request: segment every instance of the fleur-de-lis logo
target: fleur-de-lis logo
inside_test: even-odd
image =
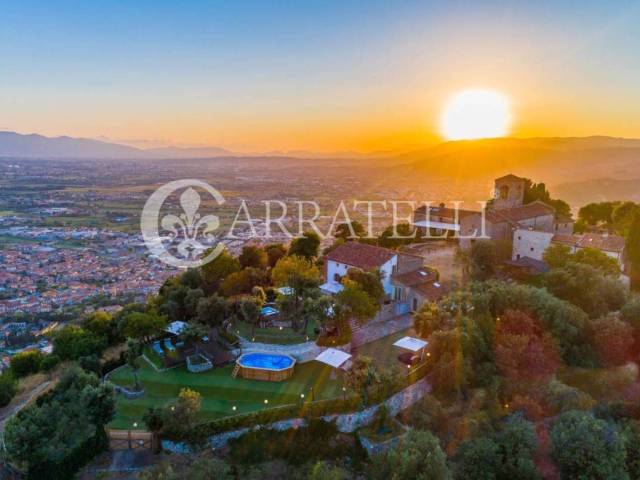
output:
[[[163,229],[170,232],[169,234],[172,241],[177,240],[179,241],[177,249],[181,256],[185,258],[197,258],[207,248],[198,240],[199,234],[205,239],[211,241],[216,238],[211,232],[218,228],[220,223],[218,217],[213,215],[207,215],[203,217],[198,212],[201,201],[200,196],[194,188],[190,187],[180,195],[180,205],[184,213],[178,216],[171,214],[165,215],[160,222]]]
[[[199,180],[180,180],[163,185],[150,196],[146,203],[141,216],[141,228],[144,240],[148,249],[161,260],[171,265],[185,268],[199,266],[212,260],[223,250],[224,246],[219,243],[213,248],[212,244],[217,239],[213,232],[220,226],[219,218],[214,215],[207,215],[203,216],[198,212],[201,205],[201,197],[194,187],[199,187],[209,193],[218,204],[222,204],[225,200],[217,190],[208,184]],[[160,209],[167,198],[173,193],[184,189],[178,199],[182,214],[166,214],[159,220]],[[179,257],[172,254],[166,247],[177,244],[176,249]],[[207,251],[205,258],[200,258],[205,251]],[[162,236],[159,226],[162,230]]]

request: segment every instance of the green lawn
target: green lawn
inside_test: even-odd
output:
[[[309,322],[305,333],[296,332],[291,328],[282,328],[281,331],[278,327],[260,328],[252,329],[251,325],[241,321],[238,321],[231,325],[230,331],[239,335],[248,340],[262,343],[275,344],[291,344],[302,343],[308,340],[315,340],[317,336],[314,330],[315,326],[315,322]]]
[[[207,420],[265,409],[264,399],[268,400],[268,407],[299,403],[301,392],[309,399],[310,388],[314,387],[314,399],[327,399],[341,396],[343,383],[341,372],[336,379],[330,379],[332,368],[314,361],[302,364],[295,364],[293,377],[283,382],[265,382],[231,377],[233,365],[200,373],[190,373],[184,365],[162,372],[156,372],[146,361],[140,361],[139,378],[146,393],[142,399],[128,400],[121,396],[117,397],[116,415],[110,426],[114,428],[131,428],[135,421],[143,429],[142,416],[150,406],[161,406],[177,398],[181,388],[186,387],[196,390],[202,395],[202,419]],[[406,368],[397,359],[397,355],[405,351],[392,345],[395,341],[411,333],[411,328],[377,340],[359,348],[357,354],[371,356],[379,366],[393,369],[400,374]],[[111,382],[125,386],[133,384],[133,377],[128,367],[122,367],[111,378]]]
[[[283,382],[265,382],[231,377],[233,365],[200,373],[189,373],[183,365],[164,372],[157,372],[145,362],[141,362],[139,377],[146,394],[142,399],[128,400],[121,396],[117,397],[116,415],[110,426],[114,428],[131,428],[134,422],[138,422],[140,428],[144,428],[142,417],[149,407],[163,405],[176,398],[181,388],[186,387],[196,390],[202,395],[202,419],[206,420],[259,410],[265,408],[264,400],[268,399],[268,407],[298,403],[301,395],[303,392],[308,400],[312,386],[315,399],[326,399],[340,396],[343,383],[341,378],[330,380],[331,368],[316,362],[296,364],[292,378]],[[133,383],[132,375],[128,367],[123,367],[111,377],[111,381],[117,384],[128,385]]]
[[[399,361],[397,357],[401,354],[409,351],[393,345],[396,341],[406,336],[415,336],[414,331],[410,328],[381,338],[358,348],[358,354],[373,358],[376,364],[381,367],[397,369],[406,368],[406,366]]]

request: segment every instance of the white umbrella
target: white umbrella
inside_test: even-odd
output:
[[[346,362],[352,356],[347,353],[337,349],[332,348],[328,348],[318,355],[315,359],[316,360],[326,364],[334,368],[338,368]]]
[[[428,344],[428,342],[414,337],[406,336],[395,342],[393,345],[402,348],[415,352],[421,351],[421,362],[424,355],[424,349]]]

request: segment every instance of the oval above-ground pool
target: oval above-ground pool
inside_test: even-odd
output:
[[[236,361],[238,368],[237,373],[241,378],[268,381],[281,381],[292,377],[294,367],[296,360],[292,357],[288,355],[273,353],[252,352],[241,355]]]

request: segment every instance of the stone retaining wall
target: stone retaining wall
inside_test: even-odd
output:
[[[143,389],[139,391],[132,391],[120,386],[114,385],[114,391],[118,394],[122,394],[126,399],[131,400],[137,399],[143,397],[145,393],[144,389]]]

